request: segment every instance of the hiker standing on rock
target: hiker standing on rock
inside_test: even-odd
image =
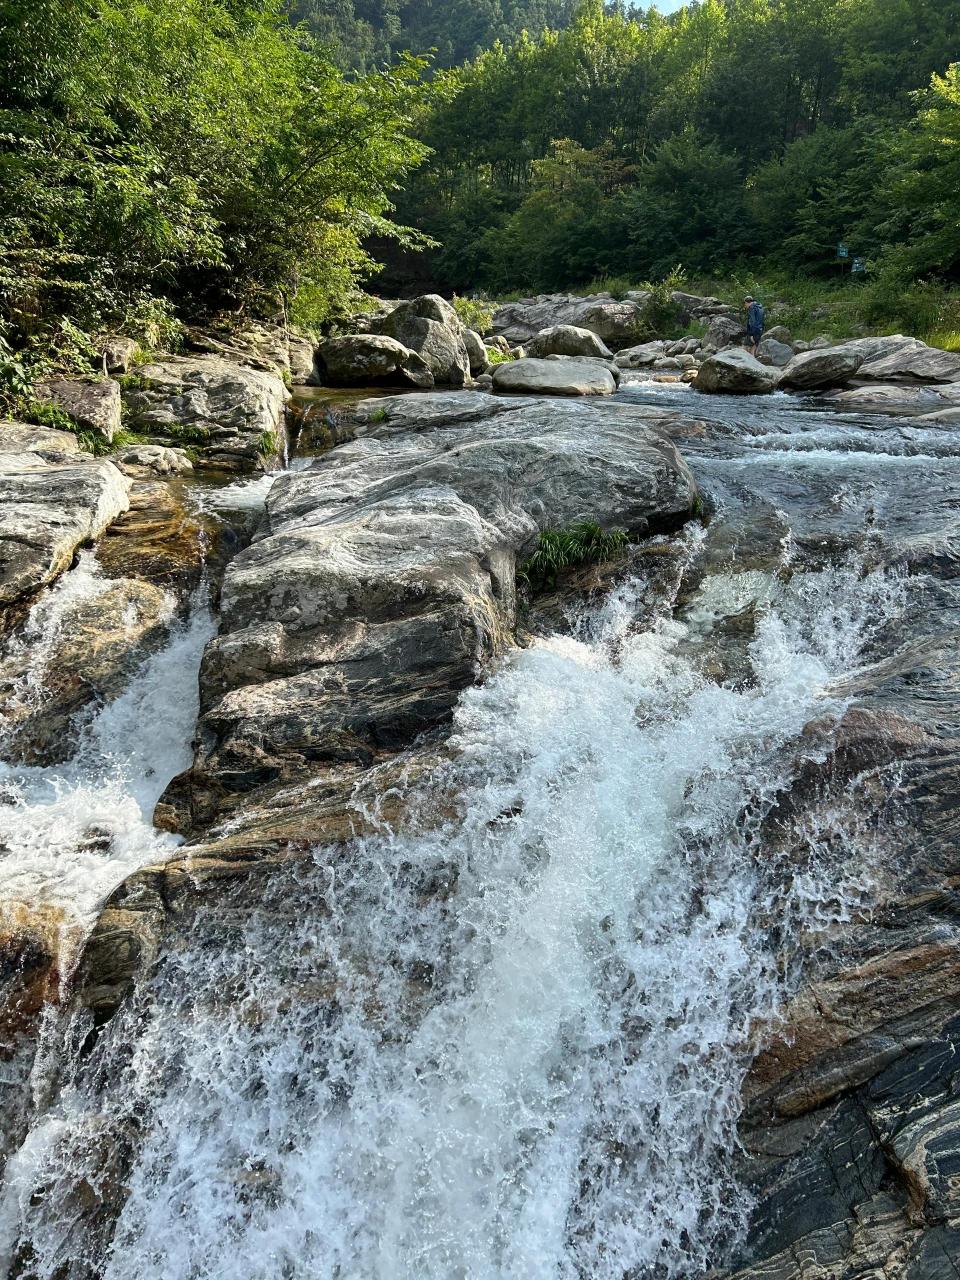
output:
[[[744,304],[747,314],[747,348],[755,358],[764,330],[765,314],[763,306],[751,296],[747,296],[744,300]]]

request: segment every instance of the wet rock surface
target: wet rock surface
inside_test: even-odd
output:
[[[695,504],[696,486],[671,443],[652,428],[647,414],[564,411],[549,402],[496,400],[476,393],[453,398],[441,395],[370,402],[353,409],[359,439],[300,473],[280,477],[269,495],[266,520],[252,547],[232,562],[223,585],[221,635],[206,653],[201,681],[203,695],[202,748],[193,772],[172,787],[166,799],[183,831],[210,821],[209,795],[241,792],[303,774],[314,762],[372,761],[378,751],[399,749],[447,718],[462,689],[510,643],[516,622],[516,559],[533,548],[540,529],[588,519],[640,533],[682,522]]]
[[[34,427],[25,433],[30,442],[25,452],[0,451],[0,485],[4,491],[0,507],[0,621],[5,610],[21,605],[70,566],[79,547],[101,535],[128,506],[129,481],[108,461],[71,450],[61,453],[61,440],[37,435]]]
[[[786,752],[750,855],[800,880],[811,865],[862,879],[863,896],[837,910],[828,894],[823,922],[806,941],[780,1022],[751,1029],[759,1048],[743,1086],[741,1182],[757,1204],[746,1235],[713,1273],[751,1280],[955,1280],[960,1233],[956,1059],[960,1033],[960,914],[957,909],[956,762],[960,731],[960,666],[956,653],[956,451],[942,426],[857,422],[855,401],[835,418],[781,396],[754,402],[634,388],[623,395],[581,402],[447,392],[332,403],[325,409],[333,452],[277,479],[251,546],[236,556],[225,577],[221,632],[206,651],[196,760],[157,806],[157,825],[194,841],[168,862],[131,875],[102,912],[69,988],[94,1072],[104,1072],[94,1028],[116,1017],[120,1042],[136,1046],[157,991],[181,981],[180,959],[200,943],[205,962],[247,948],[252,917],[299,942],[281,950],[281,1026],[311,1007],[332,1026],[349,1006],[348,981],[322,966],[304,976],[294,955],[310,945],[296,931],[308,909],[325,921],[356,868],[355,836],[406,830],[409,798],[441,758],[454,701],[517,641],[559,630],[573,645],[584,643],[571,602],[616,594],[634,572],[647,584],[636,625],[682,629],[676,654],[698,667],[707,700],[718,687],[749,689],[757,679],[753,652],[781,593],[820,573],[838,572],[821,605],[825,633],[872,574],[883,576],[896,607],[882,593],[864,610],[865,654],[828,696],[840,709],[808,723]],[[204,527],[178,500],[178,480],[125,481],[131,507],[97,547],[112,607],[76,623],[77,647],[108,682],[110,633],[137,613],[148,635],[147,595],[188,589],[201,572]],[[41,1011],[61,997],[58,961],[42,925],[20,922],[4,953],[5,1134],[11,1152],[28,1129],[22,1102]],[[649,539],[617,564],[581,569],[518,611],[516,570],[543,530],[587,519]],[[110,1114],[82,1129],[90,1166],[103,1174],[77,1183],[65,1203],[102,1253],[127,1195],[141,1137]],[[440,960],[410,949],[396,963],[398,1002],[417,1025],[442,980]],[[416,888],[404,911],[442,914],[457,897],[457,866],[412,861],[404,871]],[[203,1001],[221,999],[223,1015],[257,1027],[269,1015],[246,990],[227,989],[190,1005],[191,1017],[204,1017]],[[17,465],[64,466],[66,441],[24,429]],[[281,1175],[252,1161],[242,1170],[243,1198],[282,1195]],[[707,520],[682,539],[647,536],[677,528],[698,502],[695,475],[705,495]],[[488,823],[490,835],[522,817],[519,801],[507,795]],[[706,810],[684,832],[684,857],[712,835]],[[458,829],[457,799],[434,791],[435,819]],[[896,386],[899,395],[949,405],[950,390]],[[389,1014],[370,1001],[362,1009],[383,1046]],[[640,1026],[617,1025],[617,1045],[643,1044]],[[351,955],[353,983],[367,982],[366,961]],[[136,1004],[146,973],[159,979]],[[556,787],[569,760],[542,785]],[[351,1077],[336,1086],[350,1099]]]

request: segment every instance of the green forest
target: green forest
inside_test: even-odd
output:
[[[315,326],[351,305],[358,289],[429,287],[459,293],[555,290],[641,280],[746,278],[829,284],[837,275],[836,244],[844,240],[863,261],[876,309],[917,290],[940,303],[960,271],[960,0],[696,0],[676,13],[589,0],[3,0],[0,49],[0,330],[8,381],[25,375],[15,352],[53,340],[68,326],[126,325],[161,333],[185,318],[216,312],[279,315]]]

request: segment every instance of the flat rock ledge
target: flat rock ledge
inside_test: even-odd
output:
[[[698,489],[684,462],[647,411],[612,405],[568,406],[555,401],[438,393],[361,402],[351,411],[353,432],[362,437],[337,448],[304,471],[281,475],[268,498],[266,517],[255,542],[230,565],[223,585],[221,634],[207,649],[201,675],[201,745],[193,770],[171,785],[160,812],[164,825],[192,836],[207,828],[233,797],[302,777],[319,765],[341,762],[370,764],[447,720],[462,690],[512,642],[516,616],[516,562],[534,549],[541,530],[587,519],[642,535],[681,524],[694,508]]]

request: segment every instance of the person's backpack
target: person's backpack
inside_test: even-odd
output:
[[[749,311],[749,320],[751,329],[757,331],[762,332],[764,328],[765,318],[765,310],[761,303],[754,301],[751,305]]]

